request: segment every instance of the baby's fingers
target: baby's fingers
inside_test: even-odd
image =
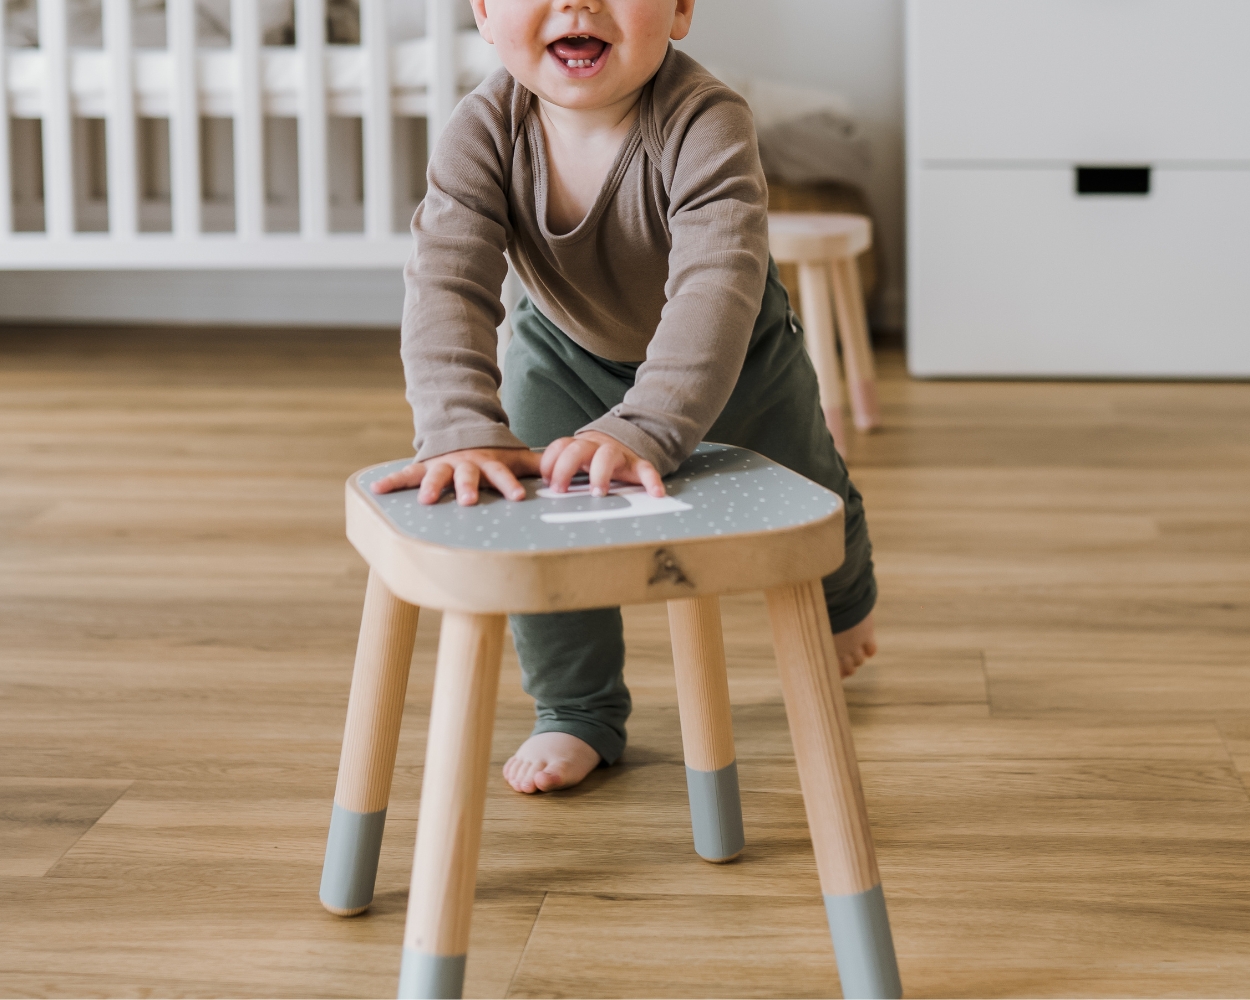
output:
[[[527,494],[511,469],[501,462],[487,462],[481,468],[488,482],[506,498],[515,501],[523,500]]]
[[[587,468],[596,446],[591,442],[573,439],[560,453],[551,470],[550,479],[551,488],[558,492],[567,492],[573,478],[577,474]]]
[[[458,503],[464,506],[472,505],[477,502],[481,471],[477,465],[467,461],[458,463],[454,471],[454,480],[456,496]]]
[[[414,488],[420,485],[425,475],[426,469],[424,463],[414,463],[399,471],[391,474],[372,484],[371,491],[376,494],[386,493],[404,489]]]
[[[543,479],[550,483],[554,472],[555,466],[561,454],[575,439],[570,437],[564,437],[551,442],[544,450],[541,457],[539,471]]]
[[[592,495],[597,496],[606,496],[610,490],[611,482],[617,471],[624,463],[624,458],[619,449],[605,444],[598,447],[591,461],[589,469],[589,479]]]
[[[444,462],[438,462],[430,465],[427,469],[418,494],[418,502],[425,504],[432,504],[437,502],[446,488],[451,484],[453,471],[451,466]]]
[[[639,460],[634,467],[639,482],[652,497],[665,497],[666,489],[662,480],[656,469],[649,461]]]

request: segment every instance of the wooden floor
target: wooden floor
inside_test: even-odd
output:
[[[410,432],[393,335],[73,331],[0,329],[0,994],[7,996],[394,996],[438,617],[423,615],[374,909],[363,918],[337,920],[316,899],[366,571],[342,535],[342,481],[354,468],[408,453]],[[1250,977],[1250,385],[913,383],[892,354],[883,356],[885,430],[853,443],[852,470],[866,497],[881,586],[879,658],[846,685],[906,992],[911,996],[1246,996]],[[713,868],[692,853],[664,609],[627,612],[634,714],[625,762],[570,792],[526,799],[491,781],[466,993],[475,997],[820,997],[839,993],[760,599],[724,602],[748,847],[738,863]],[[494,752],[497,767],[528,730],[532,711],[507,660]]]

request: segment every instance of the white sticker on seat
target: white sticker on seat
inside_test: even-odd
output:
[[[577,511],[566,513],[546,513],[541,515],[541,521],[551,524],[562,524],[598,521],[676,513],[693,509],[690,505],[670,496],[658,498],[652,496],[641,486],[629,484],[612,485],[608,495],[622,497],[630,506]],[[563,494],[548,488],[539,489],[536,495],[545,499],[571,499],[591,496],[590,484],[574,484]]]

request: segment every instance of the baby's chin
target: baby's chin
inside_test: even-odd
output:
[[[624,61],[612,58],[593,76],[579,78],[568,74],[549,57],[544,63],[524,74],[508,69],[520,83],[548,104],[574,111],[596,111],[612,107],[636,95],[654,74],[658,66],[632,70]],[[620,53],[612,52],[613,58]]]

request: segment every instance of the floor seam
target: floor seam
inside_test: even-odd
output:
[[[544,891],[542,899],[537,909],[521,953],[515,966],[503,995],[506,997],[511,997],[514,984],[531,942],[535,928],[540,917],[549,895],[549,891]]]
[[[1247,781],[1247,777],[1238,766],[1236,757],[1225,734],[1223,725],[1221,720],[1217,718],[1213,722],[1228,760],[1229,765],[1237,778],[1249,802],[1250,800],[1250,785]]]
[[[114,799],[78,837],[70,844],[44,872],[40,878],[56,878],[51,874],[54,870],[87,834],[92,831],[95,827],[117,804],[133,787],[136,782],[132,780],[125,785]]]
[[[983,682],[985,693],[985,703],[991,717],[995,714],[991,694],[990,680],[988,674],[987,656],[983,648],[979,652]]]

